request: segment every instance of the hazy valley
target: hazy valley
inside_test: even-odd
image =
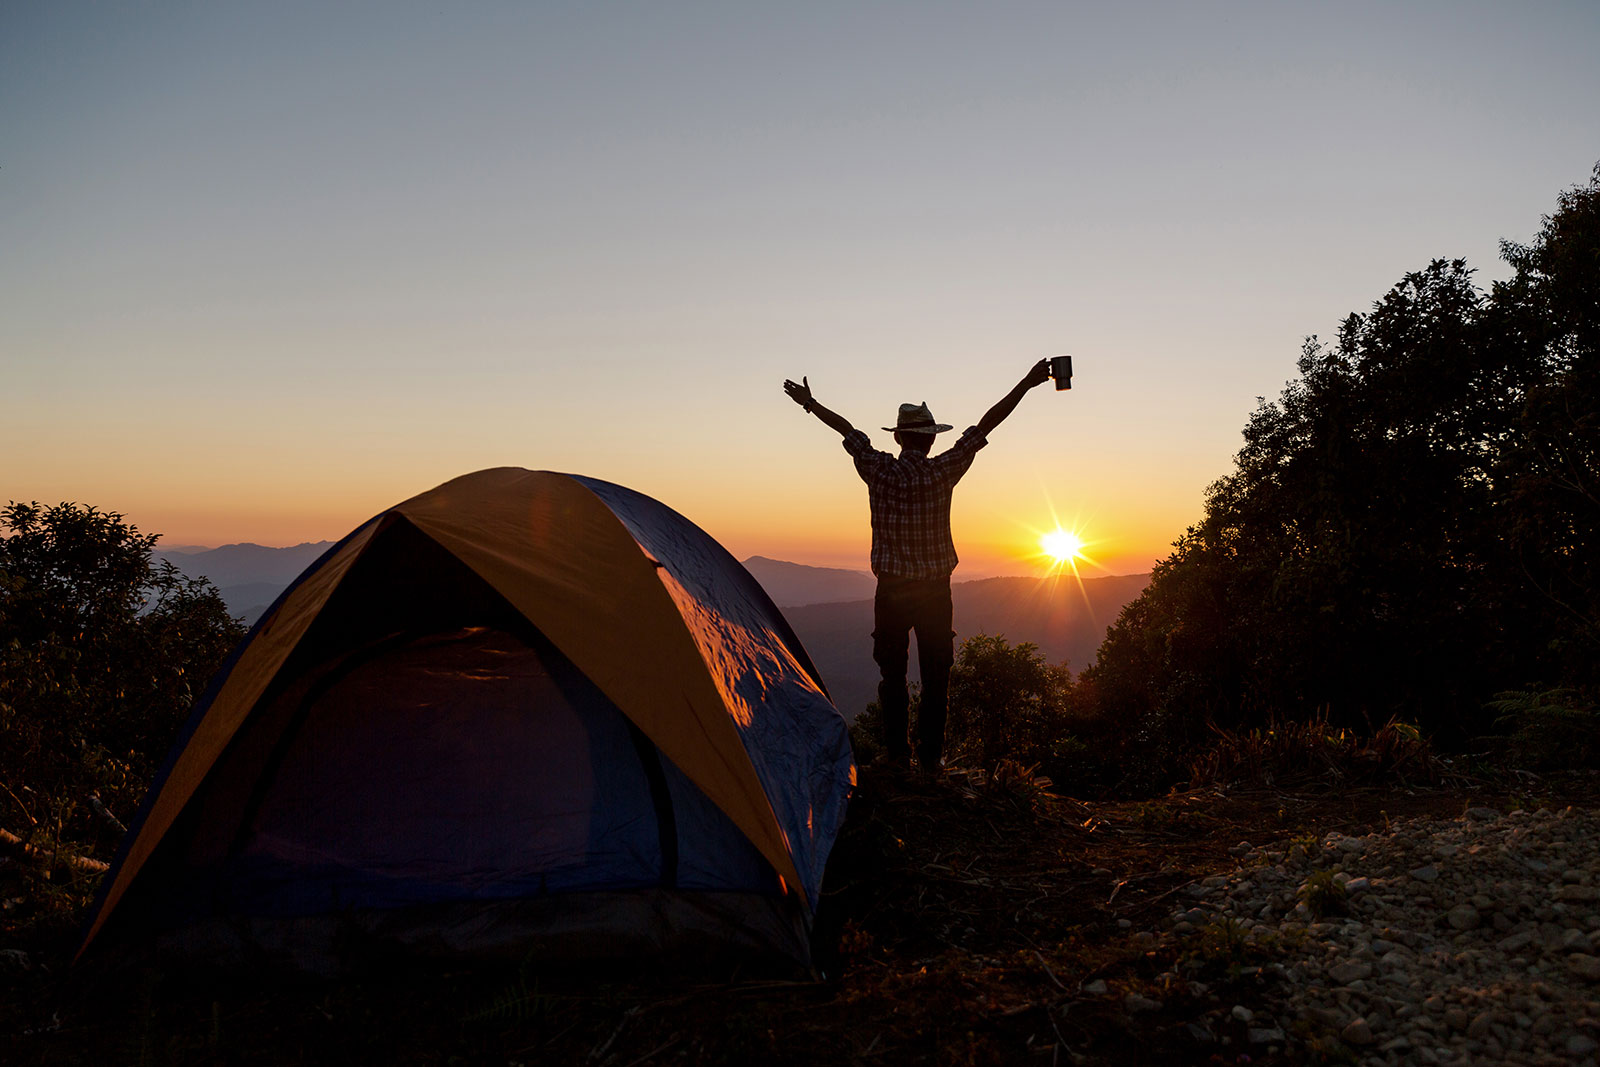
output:
[[[958,581],[953,586],[957,642],[976,633],[1003,634],[1013,643],[1034,642],[1051,663],[1066,661],[1076,672],[1091,661],[1108,625],[1114,622],[1122,606],[1138,596],[1149,580],[1148,574],[1076,579],[1011,577]],[[812,567],[754,555],[743,562],[785,614],[817,666],[837,707],[850,719],[876,697],[877,672],[871,656],[873,576],[866,571]],[[156,558],[168,560],[187,576],[208,578],[219,590],[230,611],[252,625],[291,582],[333,544],[325,541],[275,549],[245,542],[211,549],[181,548],[157,550]],[[918,677],[913,646],[910,672]]]

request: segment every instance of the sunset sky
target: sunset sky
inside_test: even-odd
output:
[[[867,497],[835,435],[784,398],[782,380],[807,375],[818,398],[888,447],[896,405],[919,400],[957,428],[973,423],[1041,356],[1073,354],[1073,391],[1036,390],[995,434],[955,496],[960,577],[1033,572],[1039,532],[1075,525],[1105,573],[1145,571],[1201,513],[1205,485],[1229,471],[1248,413],[1292,377],[1300,346],[1435,257],[1466,257],[1484,284],[1505,274],[1496,243],[1531,238],[1561,189],[1585,182],[1600,152],[1600,3],[1418,3],[274,3],[5,3],[0,13],[0,500],[80,501],[118,512],[172,546],[335,540],[380,509],[466,471],[505,464],[590,474],[652,494],[701,524],[736,554],[865,568]]]

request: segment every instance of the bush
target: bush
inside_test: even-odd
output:
[[[946,747],[951,764],[959,762],[991,772],[1003,758],[1025,765],[1043,764],[1072,751],[1064,713],[1070,676],[1065,665],[1049,666],[1035,644],[1025,642],[1012,647],[1003,636],[978,634],[960,644],[950,678]]]
[[[1508,691],[1497,694],[1486,706],[1496,714],[1495,728],[1506,732],[1504,754],[1512,766],[1530,770],[1566,770],[1593,767],[1600,754],[1600,717],[1592,703],[1587,701],[1574,689],[1562,688],[1544,691]]]
[[[137,805],[199,692],[244,632],[208,581],[184,577],[169,562],[156,566],[150,555],[158,535],[142,535],[120,515],[66,502],[51,508],[12,502],[0,516],[0,638],[0,776],[0,825],[12,824],[29,833],[91,842]]]
[[[1420,782],[1437,783],[1442,771],[1429,743],[1412,724],[1392,721],[1368,737],[1333,725],[1322,716],[1303,721],[1275,722],[1262,729],[1235,732],[1214,727],[1214,740],[1189,766],[1190,786],[1213,785],[1277,786],[1321,781],[1328,784]]]

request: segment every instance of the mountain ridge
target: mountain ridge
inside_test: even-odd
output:
[[[1075,672],[1092,661],[1107,628],[1125,605],[1141,593],[1149,580],[1149,573],[1085,578],[994,577],[952,582],[957,643],[977,633],[1005,636],[1013,645],[1032,641],[1049,663],[1067,662]],[[876,698],[878,671],[871,657],[875,578],[866,571],[817,567],[754,555],[742,562],[784,614],[817,667],[837,707],[850,720]],[[323,540],[278,549],[246,542],[191,553],[156,549],[153,558],[170,560],[185,576],[208,578],[217,588],[229,610],[251,625],[296,577],[334,544]],[[919,676],[913,645],[910,668],[913,680]]]

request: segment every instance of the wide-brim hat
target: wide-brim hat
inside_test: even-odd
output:
[[[927,405],[924,401],[920,406],[906,403],[900,405],[897,417],[897,424],[893,427],[882,427],[886,431],[911,433],[934,434],[950,431],[954,427],[949,424],[936,423]]]

